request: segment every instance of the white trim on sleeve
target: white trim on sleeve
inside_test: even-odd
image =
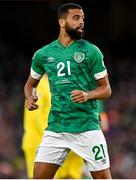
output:
[[[37,73],[31,68],[31,72],[30,73],[32,77],[33,78],[39,80],[41,79],[42,75]]]
[[[94,74],[94,78],[97,80],[102,78],[106,76],[107,74],[107,70],[104,70],[104,71]]]

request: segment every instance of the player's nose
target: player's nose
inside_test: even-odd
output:
[[[80,18],[80,24],[84,25],[84,19],[82,18]]]

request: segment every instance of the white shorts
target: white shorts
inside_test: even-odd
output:
[[[94,131],[89,131],[81,133],[58,133],[50,131],[45,131],[44,135],[43,136],[42,141],[37,150],[37,152],[35,162],[43,162],[55,164],[62,165],[69,151],[71,150],[77,154],[82,158],[83,158],[90,171],[97,171],[109,168],[109,158],[108,154],[106,141],[104,137],[103,132],[100,130],[92,130]]]

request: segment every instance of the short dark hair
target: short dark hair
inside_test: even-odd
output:
[[[83,9],[82,6],[79,5],[74,3],[67,3],[62,5],[61,5],[58,10],[57,15],[57,17],[58,19],[63,17],[68,14],[69,9]]]

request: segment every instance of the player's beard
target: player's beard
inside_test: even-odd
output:
[[[80,27],[78,27],[74,29],[70,26],[67,24],[66,25],[65,29],[69,36],[73,39],[77,39],[78,40],[84,37],[84,29],[81,33],[81,31],[78,31],[78,28]]]

